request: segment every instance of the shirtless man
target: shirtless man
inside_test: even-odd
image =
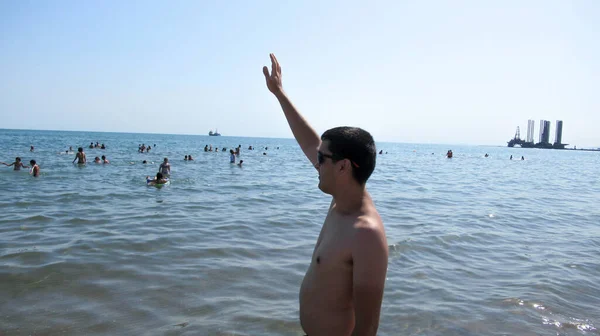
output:
[[[24,165],[21,161],[21,159],[20,157],[16,157],[14,162],[10,164],[9,164],[2,162],[3,164],[10,167],[10,166],[14,166],[13,170],[15,171],[19,171],[22,168],[29,168],[29,167]]]
[[[30,160],[31,168],[30,175],[31,173],[33,177],[38,177],[39,175],[40,169],[38,165],[37,165],[35,160]]]
[[[79,147],[78,149],[78,153],[77,153],[75,158],[73,161],[74,164],[76,160],[78,160],[77,164],[86,164],[86,156],[84,152],[82,147]]]
[[[170,174],[170,169],[171,167],[167,157],[165,157],[163,161],[159,167],[159,171],[162,175],[167,176],[171,175]]]
[[[369,133],[359,128],[339,127],[328,130],[320,137],[291,103],[282,87],[281,68],[275,56],[271,54],[271,74],[267,67],[263,68],[268,88],[278,100],[294,135],[304,153],[319,173],[319,189],[333,198],[316,244],[310,265],[300,288],[300,321],[303,329],[309,336],[323,336],[376,335],[378,327],[388,261],[388,246],[382,221],[369,194],[364,187],[374,168],[376,160],[376,149],[373,139]]]

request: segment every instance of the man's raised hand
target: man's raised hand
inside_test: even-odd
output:
[[[265,75],[266,83],[268,88],[272,93],[277,95],[283,91],[282,85],[282,81],[281,68],[274,54],[270,53],[271,65],[271,71],[270,75],[267,66],[263,66],[263,74]]]

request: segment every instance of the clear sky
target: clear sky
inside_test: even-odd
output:
[[[459,144],[505,145],[519,125],[524,139],[528,119],[535,119],[537,141],[540,118],[552,121],[551,142],[556,119],[564,120],[563,142],[580,147],[600,145],[600,1],[527,0],[475,1],[245,1],[38,1],[0,0],[0,128],[200,134],[216,128],[224,135],[241,136],[293,137],[277,102],[266,88],[261,66],[270,64],[268,54],[273,51],[281,62],[285,90],[318,133],[339,125],[359,126],[371,132],[377,141]]]

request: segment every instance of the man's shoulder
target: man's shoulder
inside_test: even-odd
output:
[[[381,229],[383,228],[383,223],[381,217],[376,209],[373,204],[373,206],[369,206],[366,210],[361,211],[361,213],[357,214],[354,223],[354,227],[358,229],[372,230]]]
[[[382,220],[375,208],[374,207],[354,218],[354,241],[360,245],[365,245],[379,244],[386,239],[385,231]]]

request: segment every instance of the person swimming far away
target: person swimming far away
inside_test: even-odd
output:
[[[148,185],[152,185],[163,184],[167,183],[169,181],[168,179],[164,177],[162,173],[158,172],[155,178],[151,179],[150,178],[149,176],[146,176],[146,181]]]

